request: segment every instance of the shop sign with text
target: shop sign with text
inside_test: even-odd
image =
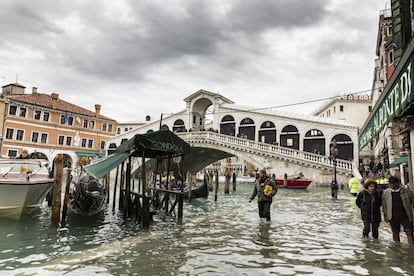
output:
[[[400,115],[402,111],[404,111],[408,104],[410,104],[414,95],[412,82],[413,78],[413,65],[414,55],[411,55],[410,59],[406,63],[398,77],[386,92],[386,96],[382,99],[380,103],[376,105],[376,109],[372,111],[373,113],[365,127],[362,131],[359,137],[359,149],[362,150],[385,126],[396,117]]]

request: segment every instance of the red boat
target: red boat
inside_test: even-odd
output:
[[[288,179],[287,178],[286,183],[284,179],[276,179],[276,186],[281,188],[300,189],[306,189],[312,182],[312,180],[304,178],[291,178],[293,179]]]

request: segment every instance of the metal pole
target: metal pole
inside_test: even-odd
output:
[[[159,130],[161,130],[162,125],[163,113],[161,113],[159,126]]]

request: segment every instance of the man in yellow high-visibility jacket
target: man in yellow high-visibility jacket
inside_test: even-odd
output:
[[[356,196],[357,196],[357,195],[359,191],[359,181],[353,174],[352,177],[349,181],[348,183],[349,187],[349,188],[351,195]]]

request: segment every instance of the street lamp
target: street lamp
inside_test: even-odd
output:
[[[338,153],[337,144],[335,139],[334,138],[330,144],[330,156],[333,162],[334,168],[334,182],[337,183],[336,170],[337,163],[336,161],[336,157]]]

